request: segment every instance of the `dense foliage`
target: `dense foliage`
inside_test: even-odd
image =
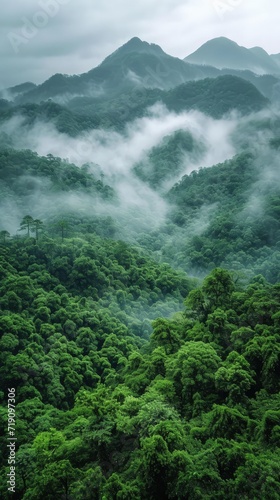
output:
[[[198,276],[204,276],[212,269],[218,266],[236,270],[248,278],[261,273],[271,282],[278,282],[280,278],[280,255],[279,250],[280,224],[279,220],[280,192],[278,178],[278,166],[277,157],[271,156],[271,150],[266,150],[269,166],[265,167],[256,154],[246,151],[223,163],[209,168],[202,168],[185,176],[165,195],[172,208],[168,216],[167,224],[158,231],[154,231],[149,235],[139,234],[139,243],[155,251],[161,248],[161,259],[169,261],[173,266],[183,269]],[[156,166],[167,176],[168,155]],[[151,167],[149,171],[150,178],[155,175]],[[165,152],[163,147],[160,151]]]
[[[33,103],[7,106],[5,101],[0,101],[0,122],[4,123],[13,118],[18,117],[24,126],[31,126],[40,121],[52,122],[59,132],[68,134],[72,136],[76,136],[83,131],[100,128],[113,128],[121,131],[129,122],[146,115],[149,107],[159,102],[164,104],[171,111],[181,112],[192,109],[196,109],[215,118],[219,118],[233,110],[237,110],[242,114],[247,114],[253,111],[259,111],[270,103],[256,88],[253,84],[238,77],[230,75],[225,75],[217,78],[188,82],[169,90],[162,90],[158,88],[147,88],[131,83],[127,89],[117,95],[103,94],[92,97],[85,96],[73,98],[69,101],[56,103],[51,100],[41,101],[37,104]]]
[[[197,144],[190,133],[179,130],[172,135],[164,137],[163,141],[149,152],[148,161],[143,161],[135,166],[134,170],[141,180],[148,183],[153,189],[161,189],[167,181],[172,181],[175,177],[180,175],[184,169],[184,160],[186,159],[190,160],[194,157],[198,156],[199,151],[203,150],[203,145]]]
[[[279,285],[270,285],[261,277],[256,277],[245,290],[224,269],[216,269],[205,279],[201,287],[189,292],[184,312],[171,319],[158,318],[153,323],[153,331],[149,342],[141,340],[125,323],[125,314],[117,319],[116,309],[101,307],[96,297],[82,295],[77,272],[83,258],[79,257],[72,268],[61,268],[62,257],[53,256],[54,268],[50,270],[44,250],[46,243],[38,246],[30,239],[13,243],[13,252],[2,246],[1,329],[1,376],[4,392],[13,380],[17,395],[17,430],[18,434],[17,471],[18,491],[14,498],[31,499],[75,498],[80,499],[165,499],[238,498],[277,499],[279,495],[279,430],[280,426],[279,375],[280,361],[279,338]],[[53,242],[53,252],[73,253],[71,240],[64,245]],[[83,242],[83,248],[92,253],[96,252],[96,244]],[[2,498],[6,498],[5,466],[2,477]],[[125,295],[118,292],[116,298],[122,307]],[[3,425],[7,413],[3,407],[2,415]],[[56,260],[60,260],[60,268],[56,268]]]
[[[46,193],[58,193],[62,191],[89,194],[100,197],[104,199],[110,199],[114,198],[114,190],[102,182],[102,172],[99,180],[91,171],[95,169],[95,174],[100,176],[100,171],[94,165],[86,164],[80,169],[66,160],[62,160],[49,154],[45,157],[39,157],[38,154],[29,150],[19,151],[12,149],[0,149],[0,165],[1,199],[3,202],[9,196],[25,198],[37,191],[40,190],[41,194]]]

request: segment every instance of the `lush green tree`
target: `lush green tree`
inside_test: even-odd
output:
[[[1,231],[0,232],[0,241],[3,241],[1,242],[6,243],[8,239],[9,239],[11,235],[10,234],[7,230],[3,230]]]
[[[171,360],[168,372],[174,381],[177,395],[182,409],[187,415],[191,415],[193,410],[194,397],[198,392],[203,398],[205,408],[215,400],[215,396],[213,399],[215,380],[215,374],[220,366],[221,361],[215,350],[211,345],[200,342],[189,341],[178,352],[174,360]]]
[[[20,224],[21,227],[20,228],[21,232],[23,230],[27,230],[27,236],[30,237],[30,234],[34,221],[32,217],[33,216],[27,215],[22,219],[22,221]]]
[[[35,236],[37,242],[39,238],[39,233],[42,229],[44,224],[40,219],[34,219],[32,223],[32,225],[31,232],[35,232]]]

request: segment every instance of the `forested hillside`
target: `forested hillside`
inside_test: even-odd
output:
[[[165,53],[159,46],[133,38],[96,68],[79,76],[55,75],[41,85],[27,83],[2,91],[0,102],[0,397],[1,445],[0,498],[22,500],[225,500],[278,500],[280,496],[279,448],[280,444],[280,194],[279,173],[280,117],[277,106],[266,98],[279,85],[277,76],[224,70],[188,64]],[[16,487],[12,497],[7,491],[10,452],[7,444],[9,418],[16,421]],[[15,394],[15,409],[7,411],[7,394]]]
[[[122,261],[114,264],[111,280],[120,286],[113,300],[114,290],[100,301],[84,282],[86,258],[79,256],[72,267],[67,267],[67,257],[55,253],[72,254],[74,241],[69,240],[68,245],[48,242],[37,246],[33,239],[2,247],[1,288],[1,380],[6,391],[12,378],[17,394],[17,428],[19,449],[17,453],[17,498],[32,499],[75,498],[79,499],[146,498],[213,498],[278,498],[280,494],[278,465],[280,416],[279,405],[279,285],[270,285],[260,276],[244,289],[227,271],[216,269],[204,281],[201,287],[189,293],[185,309],[173,319],[158,318],[154,321],[150,341],[144,340],[145,330],[127,318],[129,299],[121,290],[122,272],[126,285],[130,279],[125,271],[129,253],[113,256],[114,244],[111,250],[111,257]],[[157,283],[158,292],[151,292],[151,270],[142,258],[135,271],[142,269],[141,290],[134,276],[131,292],[145,304],[145,295],[167,294],[166,281]],[[87,280],[96,281],[96,295],[108,287],[95,268],[95,278],[87,271]],[[96,243],[76,243],[80,250],[97,253]],[[6,498],[5,469],[3,469],[2,497]],[[88,265],[93,269],[93,260],[87,258]],[[164,271],[171,285],[171,275]],[[2,417],[4,423],[6,413],[3,408]],[[187,284],[182,292],[187,294]]]

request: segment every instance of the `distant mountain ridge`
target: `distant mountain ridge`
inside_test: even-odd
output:
[[[185,83],[195,81],[227,75],[231,75],[245,79],[251,83],[267,98],[271,100],[280,99],[280,82],[277,71],[280,79],[280,54],[270,56],[262,49],[258,47],[247,49],[224,37],[211,40],[205,44],[184,60],[169,55],[158,45],[144,41],[137,37],[134,37],[111,54],[98,66],[83,74],[70,76],[62,74],[55,74],[38,86],[29,82],[0,92],[0,99],[13,100],[15,105],[20,105],[28,103],[39,103],[50,99],[62,105],[66,105],[76,98],[91,98],[97,101],[106,100],[125,94],[133,89],[152,89],[169,90]],[[265,72],[263,76],[257,75],[256,71]],[[2,107],[7,105],[2,102]]]
[[[209,77],[219,76],[219,71],[214,68],[201,68],[196,65],[188,64],[178,58],[168,55],[157,45],[144,42],[138,38],[134,37],[106,58],[100,65],[86,73],[79,75],[70,76],[61,74],[55,74],[43,83],[18,96],[17,100],[19,104],[30,102],[39,102],[43,100],[54,99],[61,103],[60,99],[67,101],[70,97],[81,96],[90,96],[97,97],[108,94],[115,94],[123,92],[136,86],[148,88],[158,88],[165,90],[175,87],[187,81],[197,80]]]
[[[195,51],[184,59],[186,62],[201,65],[210,65],[220,69],[226,68],[240,70],[250,70],[257,74],[265,74],[280,75],[280,56],[271,56],[263,49],[259,47],[254,47],[250,49],[240,46],[235,42],[225,37],[219,37],[208,41]]]
[[[79,136],[82,132],[97,129],[113,129],[119,132],[125,129],[127,125],[137,119],[150,115],[152,106],[159,103],[163,105],[171,112],[180,113],[192,110],[197,110],[216,119],[221,118],[235,110],[242,116],[266,108],[269,102],[251,83],[232,75],[224,75],[214,79],[209,78],[197,81],[187,82],[169,90],[153,89],[145,89],[137,92],[133,90],[115,98],[101,101],[98,103],[95,99],[82,97],[74,99],[65,107],[50,100],[39,104],[31,103],[15,106],[10,105],[7,101],[0,102],[0,131],[10,119],[20,117],[22,127],[32,128],[39,122],[52,123],[58,132],[74,137]],[[9,136],[2,137],[2,143],[13,142],[15,138],[23,149],[25,145],[21,138],[20,130],[16,138],[12,132]]]

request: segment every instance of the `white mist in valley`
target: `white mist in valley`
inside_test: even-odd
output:
[[[200,168],[210,167],[231,158],[238,152],[248,149],[255,152],[262,173],[253,190],[248,195],[249,212],[260,213],[261,204],[258,200],[260,185],[269,177],[269,141],[272,136],[271,123],[277,122],[278,116],[267,111],[241,117],[234,112],[222,119],[216,120],[197,111],[191,111],[178,114],[169,111],[161,104],[157,104],[148,110],[145,116],[127,124],[123,132],[117,132],[111,129],[94,129],[74,137],[58,132],[53,123],[38,120],[31,126],[25,126],[23,116],[14,117],[0,127],[13,139],[14,146],[20,149],[30,149],[43,156],[50,154],[56,157],[64,158],[80,167],[85,164],[89,164],[91,173],[114,189],[118,198],[118,202],[105,201],[98,197],[74,192],[61,192],[54,194],[47,184],[37,186],[33,193],[26,198],[26,210],[32,209],[35,216],[44,220],[56,213],[71,211],[81,215],[96,216],[112,216],[118,229],[116,236],[137,243],[139,234],[159,229],[169,221],[170,207],[164,195],[182,176]],[[190,133],[194,141],[194,153],[188,154],[182,152],[182,163],[179,175],[175,174],[163,183],[159,191],[154,189],[137,177],[134,168],[139,162],[146,162],[147,168],[153,168],[149,161],[149,153],[167,137],[180,130]],[[5,228],[14,233],[22,217],[22,208],[18,206],[17,200],[9,200],[9,206],[0,201],[1,212],[6,214]],[[188,234],[201,234],[210,223],[215,211],[215,205],[201,207],[201,214],[197,212],[197,218],[188,229]],[[260,137],[257,123],[268,121],[267,133]],[[279,171],[274,164],[279,163],[275,159],[270,165],[273,175],[277,176]],[[176,239],[173,233],[172,241]],[[250,133],[244,133],[249,129]]]
[[[189,131],[194,139],[206,146],[205,154],[199,159],[199,164],[194,163],[186,166],[184,174],[200,167],[208,167],[232,157],[236,152],[231,140],[231,135],[236,128],[238,119],[233,115],[226,119],[216,120],[197,111],[193,111],[177,114],[168,111],[166,107],[161,104],[157,104],[151,108],[146,116],[127,124],[123,133],[102,129],[92,130],[74,138],[58,132],[51,123],[37,122],[31,128],[21,130],[21,138],[18,145],[20,147],[26,146],[42,155],[52,154],[69,160],[79,166],[85,163],[93,162],[99,165],[108,179],[114,183],[132,173],[132,169],[134,165],[144,159],[152,148],[160,144],[163,138],[179,130]]]
[[[208,167],[232,157],[236,153],[230,137],[237,126],[237,117],[233,115],[224,120],[215,120],[197,111],[184,112],[179,114],[171,112],[162,104],[157,104],[149,109],[146,116],[127,124],[122,133],[107,129],[97,129],[83,133],[77,137],[71,137],[58,131],[51,122],[36,121],[32,126],[24,126],[22,117],[12,118],[3,128],[13,139],[16,147],[20,149],[30,149],[43,156],[50,155],[66,159],[80,167],[85,164],[92,165],[92,173],[98,177],[102,172],[104,176],[104,182],[114,188],[119,200],[117,207],[107,202],[76,194],[59,194],[59,199],[55,199],[52,194],[48,200],[46,192],[34,194],[31,204],[38,203],[40,215],[49,206],[63,207],[99,215],[112,215],[119,223],[122,228],[126,227],[136,232],[158,228],[165,222],[169,207],[164,198],[135,175],[133,168],[139,161],[146,162],[151,149],[160,144],[164,138],[179,130],[188,131],[197,143],[203,144],[203,149],[196,155],[182,158],[182,176],[201,167]],[[166,191],[182,177],[175,176],[163,186]]]

